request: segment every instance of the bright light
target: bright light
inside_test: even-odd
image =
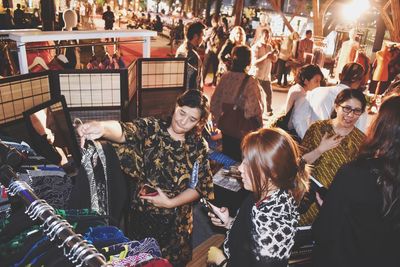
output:
[[[347,21],[354,21],[358,19],[364,12],[370,8],[370,5],[369,0],[353,0],[352,2],[348,4],[343,6],[342,13],[342,18]]]

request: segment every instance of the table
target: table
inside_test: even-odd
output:
[[[150,57],[150,50],[151,46],[150,42],[151,38],[157,36],[157,32],[153,31],[136,29],[130,30],[119,30],[115,31],[107,30],[74,31],[26,31],[9,33],[9,39],[16,41],[17,45],[20,70],[21,74],[25,74],[29,72],[28,67],[26,51],[26,43],[31,42],[51,41],[72,40],[94,39],[103,38],[116,38],[129,37],[143,39],[143,57]]]

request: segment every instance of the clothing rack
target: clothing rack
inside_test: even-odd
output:
[[[104,45],[108,45],[112,44],[117,45],[115,44],[130,43],[144,43],[144,41],[142,40],[129,40],[125,41],[121,41],[105,42],[99,42],[87,43],[75,44],[55,45],[44,46],[36,47],[32,47],[26,48],[26,51],[30,51],[54,49],[72,47],[84,47],[89,46]]]
[[[150,57],[151,45],[151,37],[157,36],[157,33],[153,31],[143,30],[120,30],[116,31],[104,30],[94,30],[90,31],[56,31],[34,32],[17,32],[9,34],[9,39],[16,41],[18,50],[18,56],[21,75],[29,72],[27,61],[26,48],[26,43],[31,42],[38,42],[54,40],[62,41],[63,40],[79,40],[105,38],[133,38],[136,40],[142,40],[143,42],[142,49],[143,47],[143,57]]]
[[[97,250],[93,245],[88,243],[81,235],[74,232],[71,225],[65,220],[55,213],[54,208],[49,205],[46,201],[38,198],[35,194],[30,186],[26,182],[20,181],[17,175],[9,165],[5,164],[0,167],[0,181],[4,186],[8,187],[8,194],[11,196],[19,196],[27,208],[25,212],[33,221],[39,219],[42,223],[40,226],[52,242],[57,239],[62,243],[58,247],[64,249],[64,254],[71,262],[77,266],[88,266],[92,267],[107,266],[105,257],[100,253]]]

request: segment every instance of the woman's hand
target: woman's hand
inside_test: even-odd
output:
[[[161,208],[174,208],[172,200],[159,188],[157,187],[156,189],[158,193],[157,195],[153,196],[145,196],[147,195],[140,196],[140,198],[147,201],[156,207]]]
[[[321,153],[319,154],[323,154],[325,152],[337,147],[340,143],[344,137],[343,137],[339,135],[334,135],[330,137],[328,137],[328,133],[325,133],[317,149]]]
[[[101,122],[96,121],[92,121],[92,122],[82,124],[77,127],[77,132],[80,137],[80,143],[81,147],[84,147],[85,140],[95,140],[101,138],[104,134],[104,127]]]
[[[233,218],[229,216],[229,211],[226,207],[222,207],[220,208],[215,206],[210,203],[211,206],[213,210],[213,212],[208,212],[208,216],[210,217],[211,221],[215,226],[222,227],[229,229],[234,219]]]
[[[214,246],[212,246],[211,248],[210,246],[207,256],[207,263],[211,264],[215,264],[220,265],[226,258],[221,249],[218,248]]]

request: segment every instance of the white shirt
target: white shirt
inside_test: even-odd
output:
[[[307,92],[306,97],[309,106],[310,112],[309,118],[310,124],[318,120],[324,120],[329,119],[332,112],[334,108],[334,102],[338,94],[345,89],[350,88],[346,85],[342,84],[337,84],[339,85],[328,87],[318,87],[311,91]],[[357,121],[355,126],[363,132],[365,133],[367,126],[367,115],[365,111]],[[308,109],[306,108],[302,108],[303,111]],[[303,138],[303,136],[300,137]]]
[[[303,137],[308,128],[310,124],[305,118],[309,117],[310,111],[309,106],[306,102],[305,95],[306,97],[306,92],[303,87],[299,84],[294,84],[289,90],[287,98],[285,112],[289,112],[293,105],[293,109],[288,124],[288,129],[295,129],[299,136]]]

